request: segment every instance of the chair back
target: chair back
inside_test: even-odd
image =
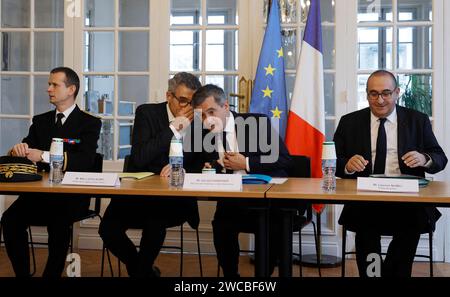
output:
[[[123,170],[123,172],[128,172],[129,163],[130,161],[129,162],[130,158],[130,155],[126,155],[124,159]]]
[[[310,158],[306,156],[291,156],[292,161],[292,165],[293,164],[289,170],[288,175],[290,177],[299,177],[297,178],[304,177],[311,177],[311,169]]]
[[[292,165],[289,170],[288,175],[289,177],[306,178],[311,177],[311,165],[310,158],[306,156],[291,156],[292,161]],[[307,203],[305,208],[305,203],[301,200],[297,201],[297,205],[298,204],[297,208],[302,214],[301,210],[306,208],[306,218],[303,222],[301,228],[302,228],[308,224],[312,221],[312,203]]]

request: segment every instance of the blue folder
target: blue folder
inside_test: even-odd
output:
[[[247,174],[249,175],[244,175],[242,176],[242,180],[243,184],[267,184],[271,182],[272,177],[268,176],[269,175],[257,174]]]

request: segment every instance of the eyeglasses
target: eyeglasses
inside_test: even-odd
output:
[[[178,103],[181,107],[185,107],[189,105],[191,102],[192,101],[188,98],[184,97],[177,97],[173,92],[171,93],[174,98],[178,101]]]
[[[393,94],[395,90],[391,90],[387,89],[380,92],[378,92],[374,90],[368,92],[367,95],[368,99],[373,101],[378,100],[378,99],[381,94],[382,99],[384,99],[384,100],[392,98],[392,94]]]

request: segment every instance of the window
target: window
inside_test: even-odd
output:
[[[170,74],[172,75],[179,71],[187,71],[198,75],[201,80],[202,84],[211,83],[218,85],[223,88],[226,94],[236,93],[239,67],[238,45],[239,35],[238,0],[199,0],[193,1],[171,0],[170,15]],[[235,109],[237,105],[235,97],[229,97],[231,109]]]
[[[432,107],[433,63],[432,59],[433,35],[433,28],[434,24],[432,10],[433,0],[422,1],[410,0],[388,0],[378,1],[379,5],[370,1],[358,0],[358,97],[358,110],[368,106],[365,91],[367,78],[372,71],[382,68],[392,71],[397,76],[402,93],[399,104],[424,112],[432,117]]]
[[[149,50],[150,34],[149,19],[150,13],[149,0],[84,0],[84,9],[83,41],[84,49],[83,65],[84,107],[88,111],[102,117],[102,128],[99,141],[99,152],[104,155],[104,160],[113,160],[122,159],[131,152],[131,136],[134,117],[137,106],[149,102],[150,68]]]
[[[33,115],[45,112],[53,108],[50,104],[46,90],[49,71],[53,68],[62,65],[64,61],[64,2],[57,0],[0,0],[1,8],[0,24],[1,28],[1,49],[0,89],[1,93],[0,108],[0,148],[1,154],[5,154],[13,145],[21,141],[28,134],[28,130]]]

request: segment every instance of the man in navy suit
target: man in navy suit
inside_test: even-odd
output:
[[[203,132],[203,147],[201,152],[194,151],[195,159],[200,167],[204,166],[215,168],[217,173],[253,173],[281,177],[286,176],[290,165],[290,156],[283,142],[275,130],[271,128],[270,121],[265,115],[248,113],[240,114],[230,111],[228,101],[222,89],[214,85],[205,85],[194,93],[192,104],[195,109],[201,110],[204,128],[206,128]],[[212,225],[213,225],[214,244],[216,249],[218,260],[225,277],[238,277],[239,248],[238,237],[240,232],[254,233],[258,234],[258,212],[255,208],[262,208],[258,203],[239,200],[238,201],[222,200],[217,202],[217,207]],[[272,204],[270,220],[269,241],[269,273],[271,274],[275,266],[280,246],[280,217],[281,213],[276,210],[279,205]],[[290,204],[289,208],[296,208],[302,214],[305,209],[303,202],[294,205]],[[209,144],[214,147],[207,148]]]
[[[29,134],[19,143],[13,146],[10,152],[12,156],[25,157],[32,161],[37,163],[39,170],[49,171],[49,151],[53,137],[71,139],[77,139],[77,142],[64,142],[64,171],[72,171],[87,172],[95,170],[95,161],[96,151],[101,125],[100,119],[80,110],[75,101],[80,85],[78,76],[72,69],[65,67],[59,67],[51,70],[48,83],[49,100],[57,109],[33,117],[33,122],[29,130]],[[69,229],[75,218],[86,213],[89,207],[90,197],[82,197],[70,198],[55,194],[34,193],[21,195],[4,213],[2,219],[3,233],[7,252],[12,264],[16,276],[25,277],[30,276],[30,264],[27,233],[28,226],[35,224],[47,226],[48,234],[48,260],[43,273],[43,277],[60,277],[63,271],[70,239]]]
[[[177,197],[163,197],[159,199],[150,199],[143,197],[134,198],[126,197],[111,200],[100,225],[99,232],[107,248],[126,265],[129,276],[134,277],[148,277],[159,276],[159,271],[153,264],[159,253],[166,236],[166,228],[178,226],[187,221],[192,228],[197,228],[199,224],[197,201],[186,199],[174,199]],[[166,95],[167,102],[155,104],[143,104],[137,108],[133,131],[131,154],[127,171],[134,172],[149,171],[166,177],[170,175],[169,155],[170,143],[173,138],[181,139],[189,129],[194,114],[190,103],[195,90],[201,86],[197,77],[189,73],[181,72],[169,80]],[[139,250],[135,246],[125,232],[130,228],[137,228],[142,229],[142,233]]]
[[[366,88],[369,107],[343,116],[334,135],[337,157],[337,176],[344,178],[366,177],[372,174],[406,174],[424,177],[425,172],[433,174],[445,169],[447,159],[433,133],[428,116],[422,113],[396,105],[400,91],[395,76],[388,71],[380,70],[371,74],[368,79]],[[380,235],[392,235],[393,237],[381,269],[381,276],[392,276],[407,277],[411,275],[412,266],[420,235],[434,229],[440,214],[436,207],[427,207],[408,204],[386,203],[358,203],[345,205],[339,221],[343,225],[349,230],[355,231],[356,256],[360,276],[365,276],[368,265],[367,256],[371,253],[381,254]]]

